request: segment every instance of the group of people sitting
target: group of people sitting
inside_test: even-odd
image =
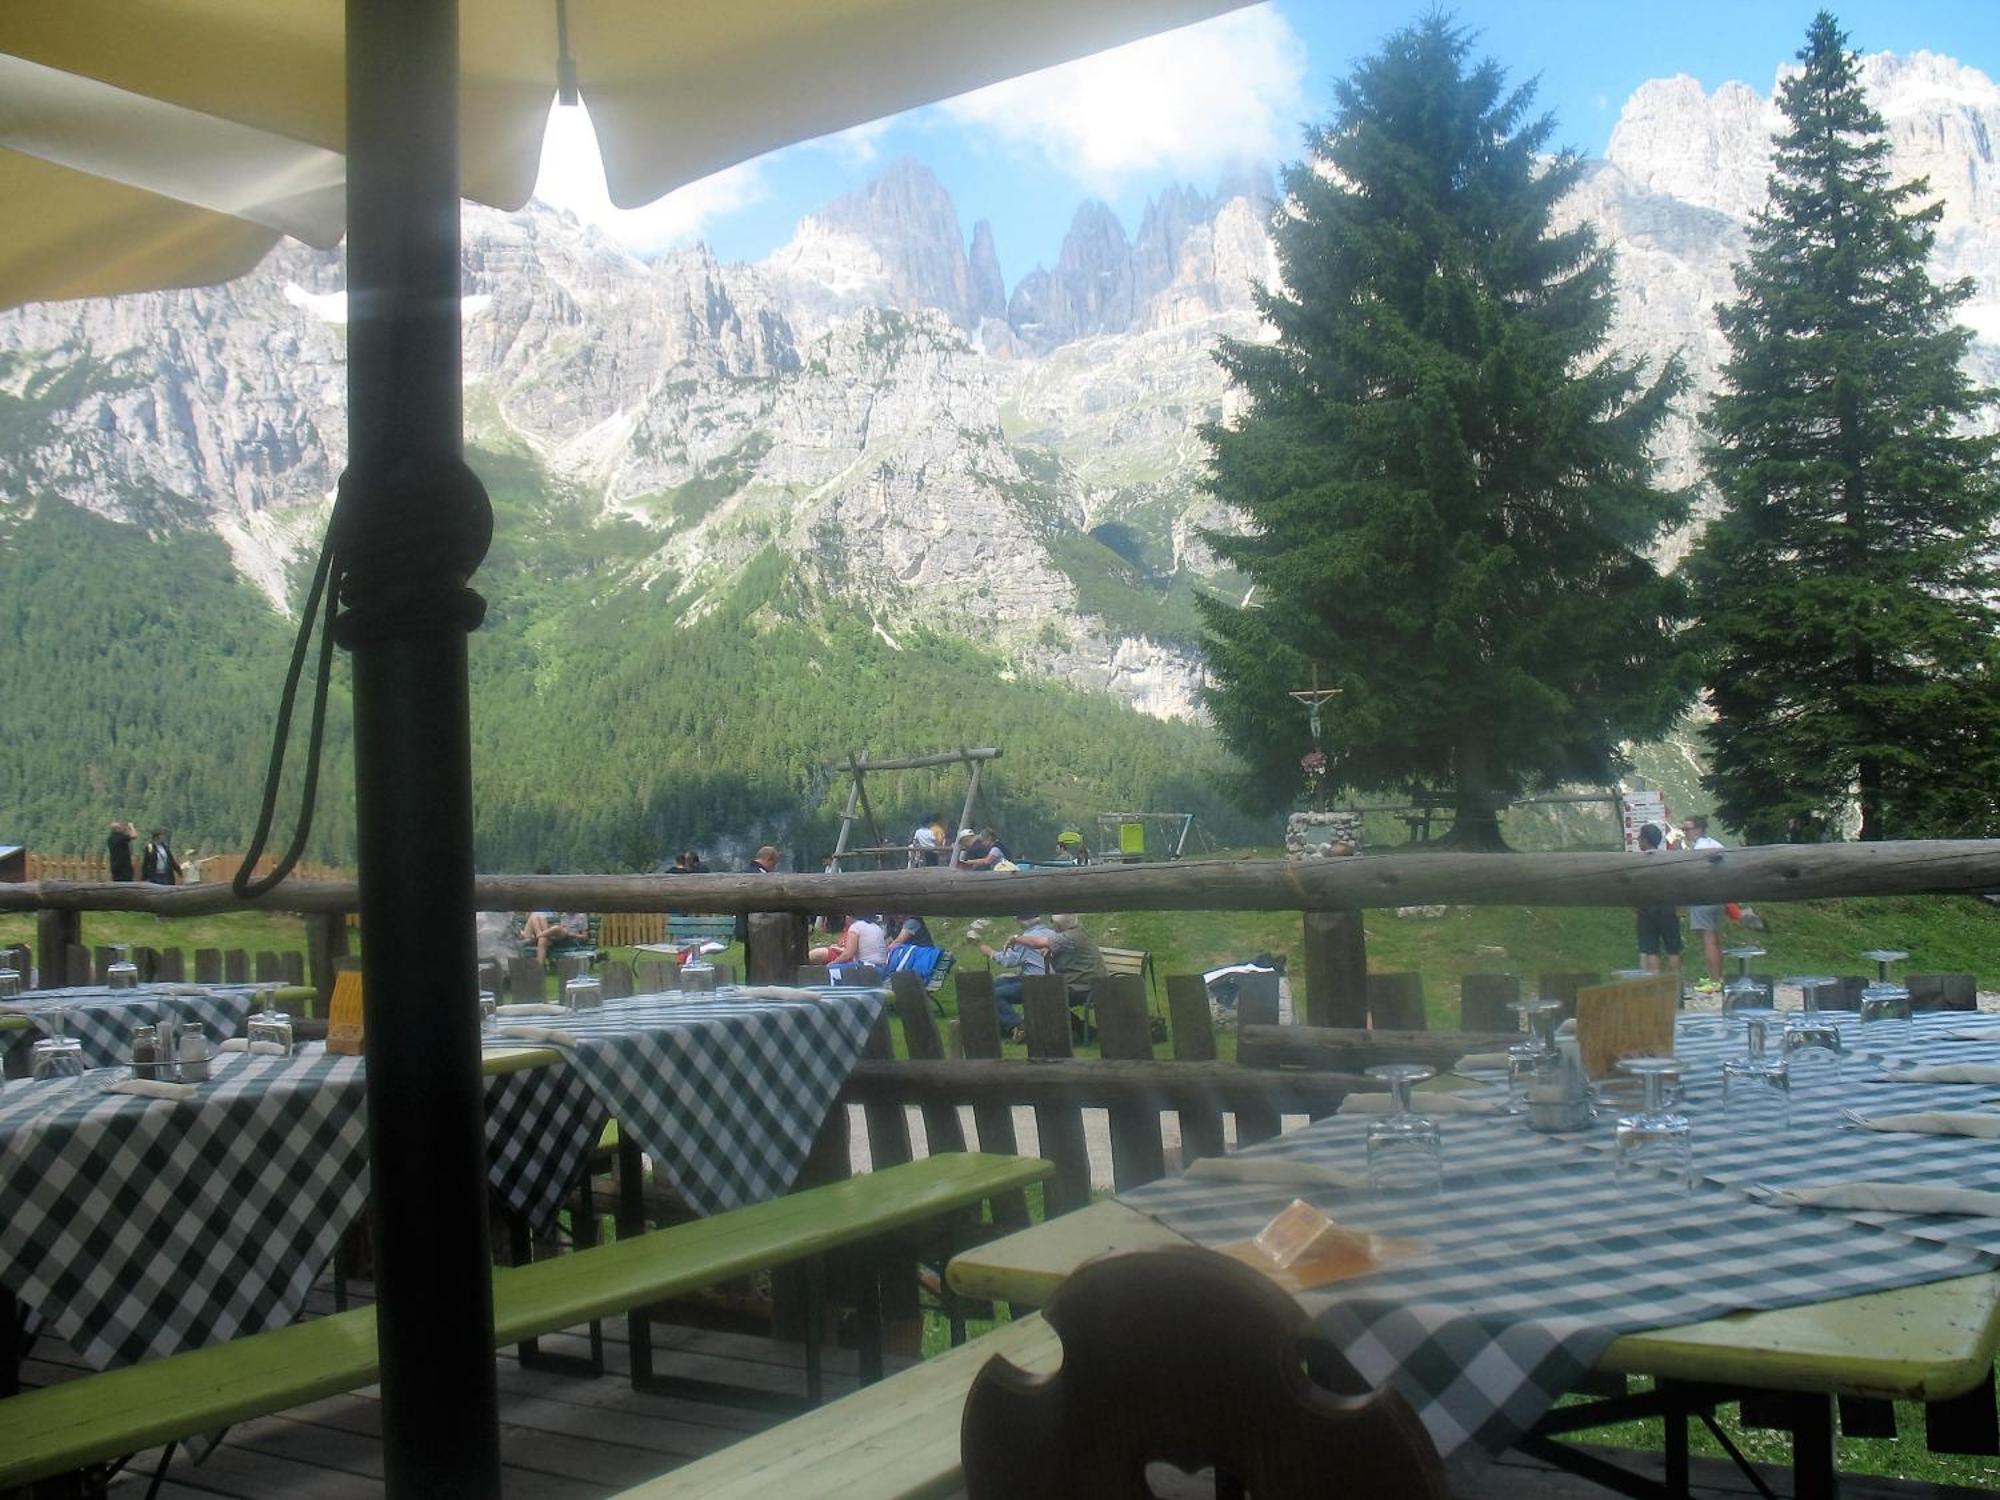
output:
[[[1100,947],[1073,914],[1059,913],[1045,918],[1035,913],[1016,917],[1017,931],[1001,949],[982,943],[979,948],[998,967],[1007,971],[994,979],[995,1012],[1003,1035],[1014,1041],[1026,1040],[1021,1002],[1025,978],[1050,974],[1064,978],[1073,1010],[1088,1001],[1092,989],[1105,973]]]
[[[1011,871],[1019,868],[1002,844],[996,831],[990,827],[982,830],[960,829],[955,841],[948,841],[943,822],[934,814],[926,814],[910,836],[910,869],[949,865],[957,869]],[[1057,836],[1055,853],[1049,864],[1087,865],[1089,854],[1080,831],[1064,830]]]
[[[912,914],[887,915],[861,914],[839,918],[837,934],[831,942],[808,949],[808,962],[827,966],[836,984],[853,977],[862,969],[881,975],[907,969],[928,980],[942,952],[922,917]]]

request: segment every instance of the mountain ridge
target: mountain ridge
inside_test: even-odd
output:
[[[587,525],[613,519],[647,529],[657,545],[629,564],[632,577],[700,615],[768,543],[830,598],[862,603],[890,634],[923,621],[997,651],[1019,671],[1121,696],[1150,713],[1186,718],[1199,712],[1200,666],[1185,602],[1193,587],[1229,587],[1199,535],[1233,520],[1203,494],[1199,423],[1231,415],[1234,400],[1210,355],[1218,337],[1260,338],[1251,288],[1274,280],[1268,176],[1239,175],[1212,192],[1178,185],[1154,196],[1133,233],[1101,203],[1082,203],[1053,267],[1028,270],[1008,291],[990,224],[964,230],[948,191],[922,163],[900,158],[868,184],[808,214],[788,243],[756,263],[724,264],[700,244],[643,262],[571,216],[536,204],[516,216],[467,207],[464,256],[468,435],[500,451],[528,452]],[[226,540],[238,568],[282,608],[295,556],[312,545],[337,477],[345,430],[340,257],[284,246],[251,276],[227,287],[23,310],[0,318],[0,347],[36,366],[105,368],[116,376],[52,418],[48,485],[102,514],[152,527],[202,523]],[[1699,391],[1712,389],[1724,350],[1713,320],[1767,171],[1771,98],[1741,83],[1646,82],[1626,102],[1604,159],[1590,163],[1562,216],[1596,221],[1616,250],[1620,302],[1611,345],[1655,363],[1680,353]],[[1899,176],[1928,171],[1947,204],[1936,253],[1940,274],[1978,277],[1973,363],[1982,379],[2000,375],[2000,200],[1991,189],[2000,88],[1949,57],[1866,57],[1862,74],[1888,116]],[[1698,482],[1697,398],[1684,405],[1657,450],[1670,482]]]

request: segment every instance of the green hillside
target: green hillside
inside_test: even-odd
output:
[[[981,812],[1023,854],[1047,848],[1059,827],[1117,807],[1193,811],[1224,841],[1267,841],[1272,830],[1242,823],[1214,787],[1226,759],[1207,730],[1140,716],[1107,697],[1011,677],[1000,658],[947,637],[898,631],[893,644],[861,610],[812,596],[775,549],[757,556],[723,597],[684,614],[668,576],[646,583],[638,565],[659,547],[658,533],[627,520],[602,521],[518,456],[473,454],[496,502],[496,541],[477,581],[491,608],[471,647],[479,863],[484,869],[649,869],[681,847],[745,849],[770,838],[809,856],[831,847],[843,785],[834,769],[852,751],[884,756],[991,743],[1005,752],[985,778]],[[95,850],[111,817],[171,828],[180,847],[242,848],[251,828],[292,627],[234,573],[222,542],[204,531],[144,532],[46,497],[0,513],[0,838],[54,851]],[[334,692],[330,759],[311,853],[328,861],[352,860],[352,779],[344,666]],[[886,835],[900,839],[920,812],[955,817],[965,784],[956,773],[908,773],[869,784]]]

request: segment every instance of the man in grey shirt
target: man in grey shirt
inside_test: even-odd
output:
[[[1041,944],[1023,941],[1031,937],[1044,940],[1053,939],[1059,934],[1036,914],[1016,917],[1021,930],[1005,947],[997,950],[982,942],[981,951],[997,966],[1016,970],[996,979],[994,986],[996,1016],[1003,1036],[1017,1041],[1024,1022],[1020,1007],[1024,977],[1049,972],[1047,955]]]

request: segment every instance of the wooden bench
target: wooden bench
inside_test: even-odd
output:
[[[618,1500],[754,1500],[776,1495],[811,1495],[826,1500],[912,1500],[949,1494],[961,1487],[960,1420],[968,1391],[979,1370],[997,1353],[1033,1374],[1054,1370],[1061,1362],[1060,1340],[1039,1314],[1006,1324],[957,1348],[622,1493]]]
[[[669,915],[666,922],[668,943],[679,948],[714,942],[728,946],[734,942],[736,934],[736,918],[725,915]]]
[[[496,1268],[492,1274],[495,1344],[515,1343],[905,1229],[1038,1181],[1053,1169],[1041,1160],[952,1152],[528,1265]],[[368,1306],[44,1388],[0,1400],[0,1491],[123,1457],[131,1453],[373,1383],[379,1376],[374,1307]]]
[[[1158,979],[1151,951],[1110,947],[1099,947],[1105,976],[1128,975],[1138,977],[1145,983],[1149,995],[1157,999]]]

